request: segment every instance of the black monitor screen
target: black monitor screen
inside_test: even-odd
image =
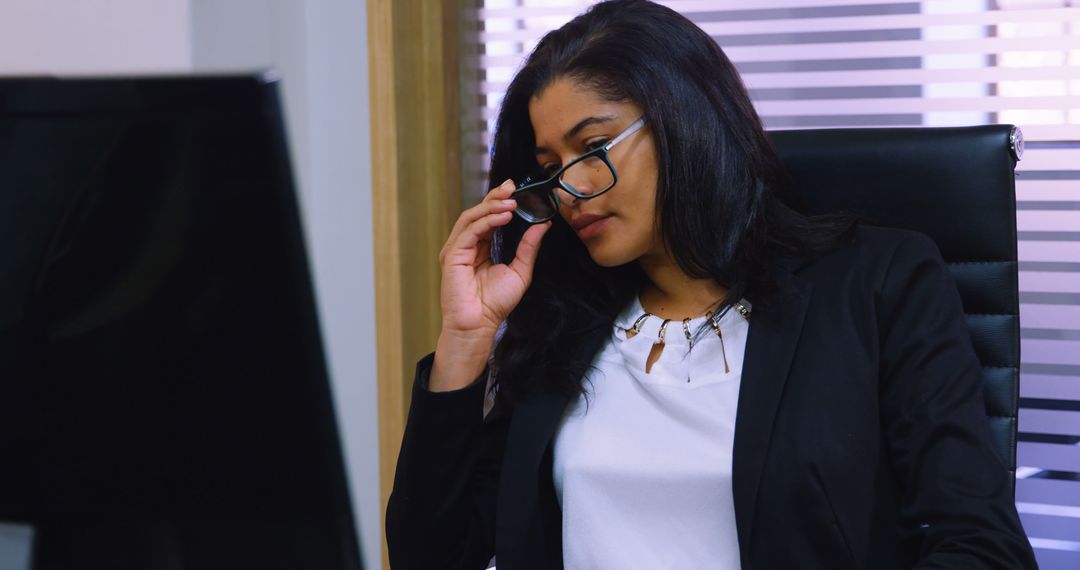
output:
[[[109,79],[0,79],[0,520],[33,529],[32,561],[35,569],[359,569],[359,555],[275,84],[255,76],[233,77]]]

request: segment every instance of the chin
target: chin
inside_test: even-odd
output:
[[[630,250],[617,244],[605,243],[605,240],[597,240],[593,242],[586,242],[585,244],[591,258],[598,265],[605,268],[610,268],[624,265],[636,260],[638,256],[633,255]]]

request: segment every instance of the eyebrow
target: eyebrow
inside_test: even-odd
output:
[[[578,123],[563,135],[563,140],[568,142],[575,136],[588,126],[596,124],[601,124],[613,121],[617,117],[610,115],[603,116],[594,116],[584,119]],[[551,153],[550,149],[546,147],[538,147],[534,148],[534,154]]]

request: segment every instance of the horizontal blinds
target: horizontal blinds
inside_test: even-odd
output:
[[[663,3],[681,12],[716,39],[737,66],[768,128],[817,128],[855,126],[936,126],[1005,123],[1020,124],[1029,143],[1017,174],[1022,350],[1018,506],[1043,568],[1080,568],[1080,11],[1071,0],[932,0],[924,2],[884,2],[880,0],[670,0]],[[474,202],[484,193],[490,132],[503,92],[523,58],[545,32],[559,26],[588,7],[590,2],[562,0],[485,0],[467,14],[476,31],[464,40],[476,56],[466,63],[468,107],[464,110],[467,202]]]

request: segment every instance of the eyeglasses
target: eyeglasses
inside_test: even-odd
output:
[[[640,129],[645,123],[644,115],[632,123],[622,132],[609,142],[585,153],[570,162],[543,180],[538,180],[538,176],[528,176],[519,183],[511,198],[518,201],[514,213],[530,224],[542,223],[554,217],[558,213],[559,199],[556,191],[560,187],[572,195],[580,199],[594,198],[614,188],[617,181],[617,173],[609,158],[609,152],[614,146]]]

